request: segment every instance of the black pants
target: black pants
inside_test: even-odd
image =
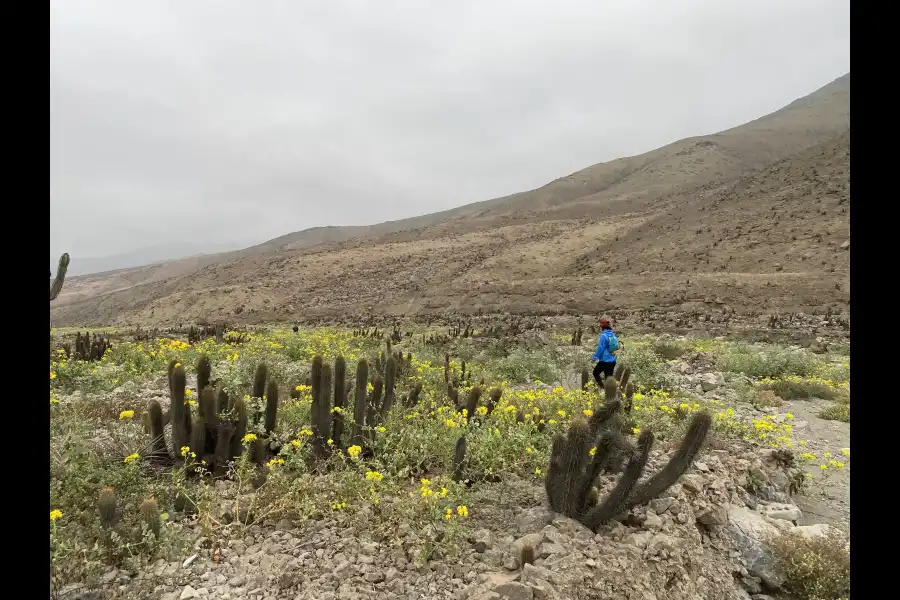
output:
[[[600,375],[602,372],[606,378],[613,375],[616,364],[615,362],[604,362],[598,361],[593,370],[593,376],[599,387],[604,387]]]

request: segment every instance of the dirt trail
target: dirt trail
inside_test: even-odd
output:
[[[796,400],[785,403],[781,410],[792,413],[795,417],[795,438],[806,440],[807,444],[805,450],[815,455],[817,460],[809,462],[804,470],[814,476],[804,494],[795,496],[794,501],[803,512],[801,525],[824,523],[849,531],[850,515],[850,460],[839,453],[842,448],[850,448],[850,423],[822,419],[817,416],[819,411],[830,403],[822,400]],[[845,463],[844,468],[839,470],[830,469],[823,471],[820,465],[831,460],[823,456],[829,452],[832,459]],[[798,428],[796,424],[806,422],[806,427]]]

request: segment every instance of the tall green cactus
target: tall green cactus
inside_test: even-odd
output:
[[[393,406],[395,398],[395,382],[398,365],[395,357],[392,355],[387,358],[385,368],[385,376],[384,380],[385,386],[385,392],[383,401],[380,408],[382,420],[386,419]]]
[[[273,379],[268,382],[266,389],[266,402],[264,428],[266,435],[271,435],[275,429],[277,420],[277,413],[279,402],[277,382]]]
[[[149,410],[150,431],[152,440],[151,445],[151,450],[153,458],[169,458],[168,447],[165,438],[165,434],[163,422],[163,415],[161,406],[158,401],[150,401]]]
[[[61,255],[58,265],[57,273],[50,288],[50,302],[56,299],[62,289],[68,266],[70,262],[70,258],[68,252]]]
[[[712,417],[706,410],[694,414],[688,426],[685,436],[675,453],[666,465],[660,471],[640,485],[629,498],[627,507],[630,508],[647,502],[657,497],[674,484],[678,479],[690,466],[700,451],[713,423]]]
[[[608,426],[615,413],[608,407],[594,412],[590,421],[577,419],[571,424],[567,437],[558,434],[554,437],[545,482],[548,499],[553,510],[578,520],[594,531],[605,523],[633,507],[652,500],[673,484],[690,466],[700,450],[712,424],[712,417],[706,412],[695,413],[687,432],[678,449],[663,469],[642,484],[637,484],[646,466],[654,439],[648,428],[639,435],[636,449],[624,441],[617,430]],[[616,485],[602,502],[597,502],[593,484],[605,464],[616,457],[618,448],[626,448],[628,462]],[[605,428],[592,458],[589,451],[596,439],[595,435],[601,428]]]
[[[173,445],[176,457],[180,456],[180,448],[189,445],[189,434],[188,423],[190,423],[190,414],[189,407],[185,404],[186,376],[183,366],[176,363],[171,363],[171,368],[169,374],[170,396],[170,407]]]
[[[476,385],[471,388],[468,395],[466,405],[467,419],[471,421],[475,416],[479,400],[482,392],[481,387]]]
[[[243,448],[242,444],[243,438],[247,433],[248,415],[247,407],[245,401],[241,398],[237,398],[234,402],[233,409],[236,414],[237,418],[235,422],[235,427],[230,444],[230,458],[235,459],[239,456]]]
[[[328,452],[327,439],[331,430],[331,405],[332,383],[332,369],[330,364],[324,363],[321,368],[320,383],[318,394],[314,399],[317,409],[312,423],[313,431],[313,445],[314,455],[318,458],[324,458]]]
[[[97,506],[102,529],[108,529],[114,526],[119,519],[119,515],[117,505],[117,498],[114,491],[111,487],[104,487],[100,493]]]
[[[343,434],[344,424],[343,410],[346,403],[347,395],[346,382],[346,362],[343,356],[339,356],[335,358],[334,373],[334,401],[333,405],[336,410],[332,413],[332,440],[335,447],[341,448],[341,438]]]
[[[198,396],[202,396],[203,390],[209,385],[211,376],[211,366],[208,356],[203,355],[198,358],[196,366],[197,376],[197,390]]]
[[[455,446],[453,461],[452,480],[456,482],[462,481],[464,465],[467,447],[467,441],[464,435],[457,439]]]
[[[363,428],[365,424],[367,401],[366,395],[368,380],[368,361],[364,358],[359,360],[357,367],[355,387],[355,399],[354,420],[351,438],[351,445],[361,446],[363,439]]]

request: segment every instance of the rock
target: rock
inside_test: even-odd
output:
[[[199,593],[192,587],[188,584],[182,591],[179,597],[179,600],[187,600],[201,597],[200,596]]]
[[[370,583],[380,583],[385,581],[386,577],[384,573],[380,572],[369,572],[364,575],[364,579]]]
[[[186,569],[190,567],[192,563],[196,560],[198,556],[197,554],[194,554],[189,557],[183,561],[182,566],[182,568]]]
[[[527,509],[521,512],[516,518],[516,522],[519,532],[523,534],[536,532],[542,530],[544,526],[548,524],[553,520],[554,516],[553,512],[542,506]]]
[[[681,482],[684,488],[684,489],[696,494],[700,493],[703,490],[704,478],[698,474],[687,474],[682,477]]]
[[[657,498],[650,501],[649,506],[651,510],[658,515],[662,515],[664,513],[675,503],[675,499],[670,497],[665,498]]]
[[[699,378],[699,383],[701,388],[703,392],[707,392],[715,390],[721,387],[721,383],[719,379],[715,374],[711,373],[703,373]]]
[[[493,537],[491,531],[486,529],[481,529],[476,532],[470,540],[476,552],[480,554],[492,547],[493,543]]]
[[[781,534],[778,528],[768,522],[765,517],[746,508],[730,504],[727,509],[729,524],[728,532],[737,551],[744,561],[750,573],[757,576],[771,589],[778,589],[784,584],[784,575],[772,553],[767,541]]]
[[[850,248],[850,240],[846,240],[839,246],[841,250],[846,250]]]
[[[384,580],[387,584],[396,579],[399,573],[395,568],[392,567],[386,570],[384,576]]]
[[[798,521],[802,516],[802,512],[797,506],[789,504],[770,504],[762,508],[762,514],[772,519],[775,519],[794,522]]]
[[[727,509],[723,506],[715,506],[700,513],[697,517],[697,521],[709,527],[720,527],[725,525],[728,520],[728,514]]]
[[[643,525],[644,529],[656,530],[660,529],[663,524],[662,518],[651,512],[647,512]]]
[[[523,547],[523,546],[530,545],[537,551],[544,538],[544,533],[532,533],[523,536],[513,542],[511,549],[517,559]]]
[[[289,519],[283,518],[277,522],[275,527],[276,531],[290,531],[294,529],[293,523]]]
[[[534,596],[533,588],[518,582],[508,582],[495,587],[492,590],[505,600],[533,600]]]

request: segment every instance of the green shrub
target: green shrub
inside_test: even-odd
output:
[[[765,351],[761,351],[744,344],[736,344],[722,350],[717,357],[717,365],[720,370],[736,373],[740,373],[753,378],[767,378],[778,379],[790,376],[806,377],[812,374],[817,366],[815,357],[804,351],[795,351],[774,347]]]
[[[837,398],[838,394],[834,389],[823,383],[816,381],[778,380],[773,383],[764,385],[763,390],[770,390],[781,399],[786,400],[817,398],[828,400],[833,400]]]
[[[820,412],[818,416],[823,419],[840,421],[848,423],[850,422],[850,406],[849,402],[840,402],[834,402]]]
[[[617,360],[624,362],[632,371],[631,379],[639,386],[643,388],[663,389],[667,387],[667,383],[663,361],[650,345],[637,343],[627,344],[617,355]]]
[[[774,540],[772,546],[786,576],[786,587],[795,594],[799,600],[816,600],[849,599],[850,587],[850,556],[849,541],[845,535],[836,530],[831,530],[828,535],[809,537],[795,533],[786,533]]]

